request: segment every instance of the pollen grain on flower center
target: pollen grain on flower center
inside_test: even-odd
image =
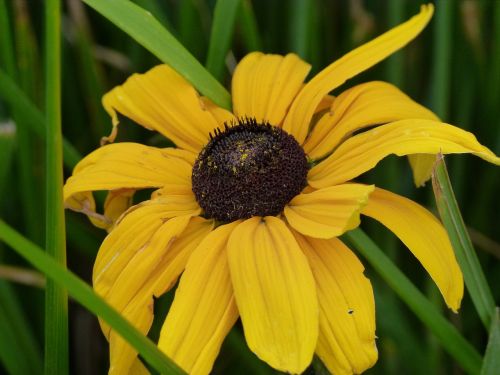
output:
[[[261,124],[252,119],[241,119],[236,125],[226,126],[224,131],[218,130],[198,156],[193,168],[192,179],[192,188],[198,202],[203,209],[207,217],[226,222],[257,216],[277,215],[282,211],[285,205],[305,187],[308,165],[304,151],[294,138],[280,128],[267,124]]]

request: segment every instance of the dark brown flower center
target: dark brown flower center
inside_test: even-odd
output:
[[[229,222],[254,216],[277,215],[283,210],[284,206],[306,186],[308,165],[305,153],[294,137],[277,127],[267,124],[261,124],[252,119],[245,119],[232,126],[226,126],[224,131],[218,130],[198,156],[193,168],[192,177],[192,188],[198,202],[205,212],[205,216],[223,222]]]

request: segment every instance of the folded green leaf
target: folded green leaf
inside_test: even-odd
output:
[[[434,193],[437,205],[441,219],[447,231],[458,261],[463,273],[465,284],[475,307],[484,325],[488,330],[491,320],[491,316],[494,310],[494,300],[492,294],[485,277],[461,215],[451,186],[443,156],[439,154],[434,168],[432,178]]]
[[[127,0],[82,0],[88,5],[97,11],[125,32],[162,61],[172,67],[203,94],[220,106],[229,109],[231,105],[230,95],[227,91],[160,23],[153,15],[135,4]]]
[[[212,73],[217,79],[221,80],[223,77],[225,61],[230,45],[233,34],[236,15],[240,2],[239,0],[218,0],[215,6],[213,19],[207,60],[206,65],[208,71]]]
[[[42,373],[43,365],[40,349],[37,345],[33,332],[27,321],[19,303],[18,298],[11,287],[7,282],[0,280],[0,321],[0,361],[5,369],[12,374],[31,374],[36,375]]]
[[[489,339],[485,355],[483,366],[481,370],[481,375],[494,375],[498,374],[500,367],[500,308],[496,307],[495,312],[493,316],[489,335]]]

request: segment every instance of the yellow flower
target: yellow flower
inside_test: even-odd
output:
[[[118,127],[118,113],[172,140],[178,148],[156,148],[133,143],[117,143],[103,146],[81,160],[63,189],[67,207],[87,214],[93,223],[110,231],[100,248],[94,267],[93,280],[95,290],[145,334],[153,322],[153,298],[162,295],[180,281],[157,345],[188,373],[209,374],[225,336],[240,316],[248,346],[257,356],[279,371],[302,373],[316,353],[333,374],[361,373],[377,361],[373,291],[357,257],[336,237],[360,224],[360,213],[372,217],[394,232],[418,259],[436,283],[450,309],[458,310],[463,292],[462,276],[444,228],[432,214],[412,201],[376,187],[351,182],[389,154],[410,155],[417,186],[426,182],[435,153],[471,153],[498,165],[500,159],[467,132],[439,121],[435,115],[386,82],[371,82],[355,86],[334,98],[327,93],[409,43],[425,26],[433,14],[433,5],[426,5],[417,16],[337,60],[304,84],[310,66],[293,54],[284,56],[250,53],[237,65],[232,82],[233,114],[215,105],[168,66],[160,65],[143,74],[136,74],[104,96],[103,102],[113,121],[112,142]],[[100,323],[110,345],[110,373],[122,374],[146,371],[133,349],[104,323]],[[156,187],[150,200],[129,207],[134,190]],[[92,191],[109,190],[102,214],[96,213]]]

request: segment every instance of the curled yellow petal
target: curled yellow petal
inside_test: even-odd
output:
[[[456,312],[459,307],[463,294],[463,277],[457,262],[447,234],[440,222],[427,210],[411,200],[382,189],[377,188],[370,196],[369,200],[362,213],[375,219],[392,231],[402,241],[421,263],[435,282],[449,307]]]
[[[433,4],[421,6],[421,12],[406,22],[394,28],[371,41],[355,49],[342,57],[324,69],[306,84],[293,103],[283,125],[283,129],[292,134],[302,144],[307,135],[313,113],[324,96],[350,78],[360,73],[381,61],[399,49],[403,47],[418,35],[428,23],[433,13]]]
[[[232,283],[248,346],[256,355],[271,366],[281,371],[292,373],[302,373],[311,362],[318,336],[318,305],[314,280],[306,259],[293,236],[282,220],[269,216],[264,218],[256,217],[244,221],[234,230],[228,242],[228,258]]]
[[[93,285],[96,291],[138,329],[145,334],[149,329],[153,320],[153,296],[159,296],[173,285],[182,271],[193,249],[211,230],[213,222],[198,218],[192,218],[192,214],[177,216],[178,211],[175,205],[161,204],[144,205],[131,211],[121,219],[114,230],[110,233],[101,246],[94,269]],[[104,321],[100,321],[102,329],[110,343],[110,374],[125,374],[133,367],[137,352],[118,334],[110,329]]]
[[[237,66],[234,73],[232,83],[233,109],[237,117],[253,117],[259,122],[267,121],[271,124],[276,126],[280,125],[292,101],[301,87],[310,69],[310,65],[304,62],[296,54],[289,54],[285,56],[258,53],[254,52],[245,56]]]
[[[105,140],[114,141],[119,123],[118,113],[131,119],[149,129],[157,131],[173,141],[177,146],[190,151],[198,152],[209,139],[209,133],[218,127],[218,122],[211,112],[206,109],[195,89],[181,76],[167,65],[159,65],[143,74],[134,74],[123,84],[105,94],[102,101],[105,109],[113,119],[113,133]]]
[[[88,155],[79,162],[74,169],[73,174],[66,182],[63,191],[65,204],[68,208],[88,215],[98,226],[109,228],[127,205],[127,195],[123,192],[139,189],[157,187],[181,189],[194,199],[191,191],[191,173],[192,165],[189,161],[193,154],[182,150],[172,149],[161,149],[134,143],[117,143],[101,147]],[[106,202],[104,215],[96,214],[95,205],[91,191],[106,190],[115,191],[118,196],[111,194]]]
[[[319,319],[319,335],[316,353],[332,374],[346,375],[359,374],[374,365],[378,356],[375,340],[375,304],[371,282],[363,275],[364,267],[353,252],[337,238],[326,240],[315,239],[295,233],[298,243],[305,254],[313,272],[317,287],[320,312]]]
[[[409,162],[412,169],[414,183],[418,188],[424,185],[426,181],[430,179],[436,158],[436,155],[432,154],[415,154],[408,156]]]
[[[393,85],[385,82],[374,81],[355,86],[339,95],[333,102],[327,113],[322,116],[311,132],[304,144],[304,149],[310,158],[319,159],[331,152],[342,141],[356,131],[369,126],[382,124],[408,118],[415,119],[419,118],[423,119],[438,120],[437,116],[427,109],[414,101]]]
[[[410,119],[398,121],[377,127],[352,137],[343,143],[328,157],[310,170],[308,176],[308,181],[311,186],[318,188],[330,186],[350,180],[373,168],[382,159],[391,154],[395,154],[399,156],[424,153],[431,154],[444,153],[442,154],[469,153],[500,166],[500,158],[479,143],[473,134],[451,125],[429,120]]]
[[[297,231],[310,237],[326,239],[339,236],[345,232],[358,226],[360,222],[359,216],[362,208],[368,201],[368,196],[373,190],[375,186],[370,186],[358,184],[343,184],[321,189],[306,194],[302,193],[293,198],[285,208],[284,213],[289,224]]]

